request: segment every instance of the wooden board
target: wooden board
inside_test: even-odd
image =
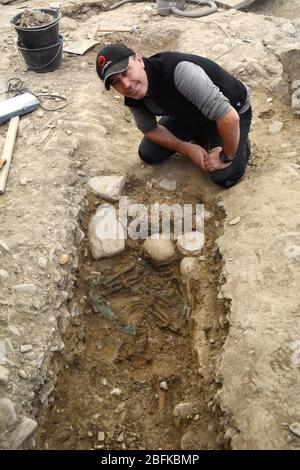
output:
[[[19,122],[19,116],[12,117],[10,120],[5,142],[2,154],[2,159],[7,161],[6,163],[0,172],[0,194],[4,193],[10,165],[13,153],[13,150]]]
[[[219,7],[228,8],[228,9],[232,8],[237,9],[242,8],[248,6],[256,0],[215,0],[215,2]]]

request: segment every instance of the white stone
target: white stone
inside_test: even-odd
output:
[[[6,364],[6,345],[4,341],[0,341],[0,364]]]
[[[88,184],[95,192],[105,199],[112,201],[118,201],[122,194],[126,183],[126,177],[122,176],[113,175],[111,176],[99,176],[93,177],[89,179]]]
[[[109,204],[103,204],[97,208],[97,212],[91,219],[88,228],[88,234],[92,256],[97,259],[114,256],[123,252],[125,248],[125,235],[124,230],[117,218],[115,208]]]
[[[27,373],[22,369],[21,368],[18,372],[18,375],[23,379],[27,379],[28,377]]]
[[[9,325],[8,328],[9,331],[13,334],[17,336],[21,336],[21,332],[19,328],[17,326],[13,325]]]
[[[165,178],[159,182],[159,186],[164,189],[168,191],[174,191],[176,188],[176,180],[172,180]]]
[[[193,257],[186,257],[182,259],[180,265],[180,272],[183,277],[190,277],[193,273],[197,264],[197,260]]]
[[[292,83],[292,87],[293,91],[291,104],[292,106],[292,110],[295,115],[300,115],[300,79],[298,80],[297,80]]]
[[[0,282],[3,282],[7,280],[9,276],[8,272],[6,270],[0,269]]]
[[[182,402],[178,404],[177,404],[174,409],[173,412],[174,416],[182,418],[186,417],[194,413],[194,404],[190,402]]]
[[[44,116],[44,112],[42,110],[38,110],[36,114],[37,114],[37,117],[42,118]]]
[[[173,242],[169,239],[162,239],[160,234],[158,234],[160,238],[157,238],[157,236],[153,235],[145,241],[143,245],[143,249],[151,258],[156,264],[166,264],[172,261],[176,257],[176,253],[175,248]]]
[[[213,214],[207,210],[204,210],[204,220],[208,220],[212,218]]]
[[[284,254],[290,259],[300,259],[300,246],[298,245],[288,245],[284,250]]]
[[[112,396],[120,396],[122,394],[122,390],[120,388],[116,387],[114,388],[113,388],[111,392],[110,392]]]
[[[27,186],[25,185],[29,182],[28,181],[26,177],[21,177],[19,181],[19,184],[22,186]]]
[[[290,23],[284,23],[281,28],[282,31],[292,36],[294,36],[296,32],[296,28]]]
[[[39,257],[38,262],[39,267],[43,269],[46,269],[47,265],[47,259],[43,257]]]
[[[37,422],[25,416],[23,416],[20,422],[13,431],[11,435],[11,448],[16,450],[20,448],[25,441],[30,438],[35,431],[37,427]]]
[[[25,353],[26,353],[32,350],[32,345],[28,344],[23,344],[25,345],[21,345],[20,348],[20,352]]]
[[[1,398],[0,401],[0,431],[5,431],[10,429],[16,424],[17,418],[17,417],[14,406],[10,399],[6,398]]]
[[[0,247],[3,248],[4,251],[9,252],[10,252],[10,249],[6,243],[2,240],[0,240]]]
[[[228,223],[230,226],[236,225],[240,222],[241,218],[239,216],[235,218],[230,220]]]
[[[300,424],[299,422],[296,422],[292,423],[289,427],[289,428],[293,433],[294,434],[300,437]]]
[[[36,295],[38,291],[38,288],[33,284],[19,284],[14,286],[13,286],[16,291],[25,294],[32,295]]]
[[[6,385],[8,383],[9,375],[9,370],[3,366],[1,364],[0,367],[0,384],[2,384]]]
[[[99,432],[98,433],[98,440],[99,442],[103,442],[105,439],[105,433],[101,431]]]
[[[168,385],[166,381],[162,381],[161,383],[160,381],[160,388],[163,390],[168,391]]]
[[[274,121],[273,123],[269,125],[269,130],[272,135],[274,135],[278,133],[282,130],[283,126],[283,123],[280,121]]]
[[[123,442],[124,440],[124,435],[122,432],[117,438],[117,442]]]
[[[281,77],[276,77],[269,83],[268,87],[269,91],[280,97],[280,99],[287,103],[288,104],[290,98],[289,89],[289,85],[288,80],[285,79]]]
[[[180,253],[184,255],[199,255],[203,247],[204,243],[204,234],[200,232],[189,232],[184,234],[178,238],[176,246]]]

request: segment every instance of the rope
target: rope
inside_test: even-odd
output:
[[[22,80],[18,78],[13,77],[8,80],[7,84],[7,88],[4,92],[0,93],[1,95],[4,94],[16,96],[28,92],[37,98],[40,102],[39,98],[45,98],[49,100],[55,100],[59,99],[62,103],[62,105],[55,108],[47,108],[40,103],[41,108],[46,111],[56,111],[62,109],[67,106],[68,102],[67,98],[59,95],[47,94],[35,94],[27,88]]]

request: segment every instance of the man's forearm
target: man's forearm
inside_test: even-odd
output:
[[[236,111],[233,109],[222,118],[217,121],[217,126],[222,142],[222,148],[226,155],[231,159],[235,156],[238,146],[240,138],[239,116]]]
[[[174,135],[166,128],[164,126],[158,125],[156,128],[146,133],[145,135],[147,139],[156,144],[182,154],[189,158],[193,163],[200,167],[203,171],[207,171],[204,159],[207,155],[207,151],[198,145],[183,141],[184,140],[179,139]]]
[[[156,144],[174,151],[188,156],[189,143],[181,140],[171,133],[168,129],[158,124],[156,128],[146,133],[145,135],[147,139]]]

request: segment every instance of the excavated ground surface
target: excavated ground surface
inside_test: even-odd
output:
[[[77,20],[76,30],[66,26],[62,31],[67,41],[87,38],[97,28],[140,26],[142,32],[115,34],[105,37],[100,30],[95,35],[102,43],[120,39],[146,55],[169,49],[196,53],[215,59],[247,84],[251,91],[254,114],[251,136],[252,160],[243,182],[228,192],[221,191],[185,158],[172,159],[155,168],[141,165],[136,152],[140,135],[117,95],[103,91],[94,70],[95,49],[82,56],[65,55],[61,67],[53,73],[37,74],[27,71],[14,46],[15,36],[8,19],[20,11],[20,5],[0,6],[1,90],[9,78],[19,77],[33,93],[55,93],[67,97],[68,105],[62,111],[34,113],[21,118],[6,194],[1,199],[0,253],[1,269],[7,272],[1,278],[0,321],[1,399],[1,448],[32,447],[35,422],[39,423],[37,442],[39,448],[140,448],[222,448],[230,445],[234,448],[298,448],[298,438],[289,432],[287,426],[298,420],[298,363],[291,361],[298,335],[297,252],[299,229],[297,194],[299,186],[299,142],[295,128],[299,123],[290,110],[290,83],[276,52],[278,46],[296,43],[299,25],[295,20],[295,35],[286,32],[287,18],[266,18],[261,15],[230,11],[197,20],[156,16],[146,4],[128,5],[113,12],[101,13],[102,1],[75,3],[61,2],[62,15]],[[88,218],[96,203],[88,191],[87,180],[91,175],[127,174],[130,182],[127,194],[148,204],[152,197],[173,202],[203,201],[214,217],[207,222],[206,262],[198,262],[198,282],[192,281],[188,298],[179,277],[178,259],[169,275],[140,264],[140,247],[130,242],[123,256],[97,264],[90,259],[86,238],[80,243]],[[189,304],[190,316],[179,331],[173,331],[159,309],[152,309],[148,302],[164,281],[168,281],[167,301]],[[131,289],[108,294],[96,272],[108,277],[133,264],[139,266],[122,278],[134,281],[139,274],[145,277],[137,285],[142,299],[133,298]],[[116,317],[107,318],[93,310],[88,294],[91,288],[106,296]],[[166,177],[176,179],[177,192],[147,191],[146,182]],[[217,241],[223,256],[222,264],[214,242],[222,232],[223,214],[217,204],[222,195],[228,220],[240,216],[241,223],[232,227],[225,221],[223,237]],[[118,318],[138,325],[137,342],[123,330]],[[174,417],[173,410],[178,403],[188,401],[193,405],[180,419]],[[279,120],[284,126],[278,134],[271,134],[269,126]],[[7,124],[0,127],[0,148],[4,142]],[[122,389],[120,397],[110,394],[114,388]],[[160,381],[167,381],[168,391],[160,389]],[[40,6],[39,2],[29,1],[24,6]],[[104,441],[98,440],[100,431],[105,433]],[[20,351],[23,345],[30,346],[27,352]]]
[[[39,448],[87,449],[92,448],[128,449],[172,449],[176,448],[195,449],[216,449],[224,445],[216,408],[212,412],[213,400],[219,385],[215,382],[215,368],[226,333],[226,322],[223,302],[216,298],[216,287],[220,270],[220,258],[211,251],[218,231],[212,218],[206,227],[207,247],[202,254],[207,257],[198,266],[198,278],[187,285],[182,282],[179,267],[180,258],[167,266],[156,267],[144,255],[141,249],[142,241],[128,240],[126,252],[116,258],[95,261],[86,256],[89,250],[87,242],[82,245],[82,253],[74,297],[74,301],[82,308],[84,314],[74,319],[65,338],[65,350],[55,358],[58,369],[62,369],[59,375],[54,402],[42,414],[37,444]],[[166,202],[165,195],[155,188],[143,196],[144,187],[133,183],[129,196],[140,203]],[[194,314],[200,318],[202,336],[201,358],[197,356],[193,344],[196,328]],[[177,188],[173,203],[196,203],[196,199]],[[189,405],[178,416],[174,416],[174,407],[182,402]],[[90,205],[90,215],[99,202],[97,198]],[[98,440],[99,432],[105,432],[105,441]],[[166,382],[168,390],[160,388],[160,382]],[[116,388],[121,391],[113,393]]]

